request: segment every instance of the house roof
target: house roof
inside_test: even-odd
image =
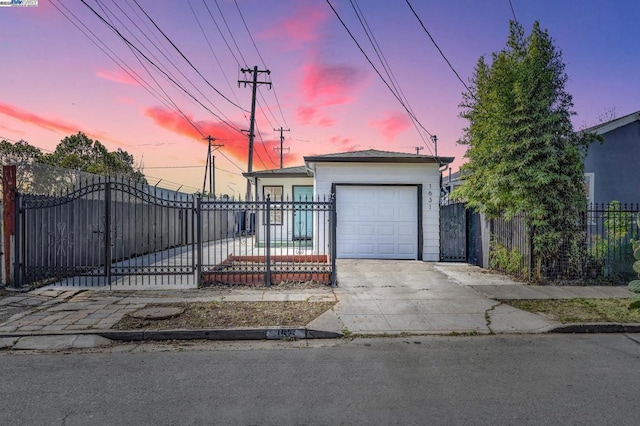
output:
[[[383,163],[425,163],[448,164],[454,161],[454,157],[438,157],[427,155],[421,155],[406,153],[375,150],[354,151],[350,152],[336,153],[314,156],[308,156],[304,157],[305,163],[316,162],[360,162]]]
[[[294,166],[296,167],[291,167],[276,169],[257,171],[243,173],[243,177],[256,177],[260,178],[277,177],[312,177],[305,166]]]
[[[594,133],[599,135],[603,135],[640,119],[640,110],[616,119],[610,120],[610,121],[593,126],[582,131],[581,133]]]

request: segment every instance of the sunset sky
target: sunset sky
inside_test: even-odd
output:
[[[456,144],[466,124],[458,115],[464,87],[421,25],[405,0],[325,0],[84,0],[39,0],[39,7],[0,7],[0,139],[26,140],[47,153],[64,137],[82,131],[114,150],[122,147],[142,163],[151,184],[163,178],[161,186],[192,192],[202,187],[207,144],[203,137],[210,135],[224,145],[216,154],[217,193],[245,193],[242,172],[247,170],[247,137],[240,130],[248,130],[252,88],[237,83],[252,77],[239,69],[257,67],[271,71],[259,75],[259,81],[270,81],[273,87],[259,86],[254,170],[279,167],[279,134],[273,128],[285,127],[285,166],[301,165],[303,155],[371,149],[407,152],[435,153],[429,134],[438,135],[438,155],[455,156],[454,171],[463,162],[464,148]],[[574,128],[591,126],[612,113],[620,117],[640,109],[640,2],[633,0],[409,0],[416,13],[461,79],[467,84],[478,58],[504,48],[510,20],[516,17],[528,31],[537,19],[562,50],[575,105]],[[420,122],[416,125],[374,69],[384,77]],[[331,8],[330,3],[359,44],[359,48]]]

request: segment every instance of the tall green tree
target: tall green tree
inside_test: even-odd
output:
[[[534,230],[533,248],[536,259],[545,264],[553,263],[561,251],[572,253],[576,251],[581,234],[580,218],[586,207],[583,159],[594,136],[574,132],[571,121],[573,102],[565,87],[568,78],[561,53],[546,30],[542,30],[538,22],[534,23],[531,33],[527,36],[521,24],[511,21],[510,32],[505,48],[492,54],[490,64],[482,56],[479,60],[472,79],[471,92],[463,95],[461,116],[469,121],[460,144],[468,146],[465,156],[469,161],[460,168],[466,180],[454,193],[454,197],[489,216],[526,214],[528,223]]]
[[[44,154],[40,160],[41,163],[62,168],[68,170],[75,170],[95,174],[121,177],[138,182],[146,182],[143,173],[135,165],[133,156],[119,148],[111,153],[100,141],[89,138],[86,134],[80,132],[66,137],[56,146],[54,153]]]
[[[31,165],[42,157],[42,153],[40,149],[31,145],[23,139],[13,143],[3,139],[0,143],[0,165],[16,165],[16,179],[18,188],[23,188],[30,181],[32,176],[31,171]],[[0,176],[2,176],[2,171],[0,168]]]

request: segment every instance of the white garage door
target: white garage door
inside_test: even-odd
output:
[[[417,259],[418,245],[418,231],[417,187],[389,186],[338,186],[336,198],[337,220],[337,227],[336,238],[338,258],[404,259]]]

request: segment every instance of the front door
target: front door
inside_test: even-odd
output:
[[[293,238],[296,240],[309,240],[312,238],[313,230],[313,206],[304,202],[312,203],[313,199],[313,186],[293,186],[293,199],[296,203],[294,207],[293,220]]]

